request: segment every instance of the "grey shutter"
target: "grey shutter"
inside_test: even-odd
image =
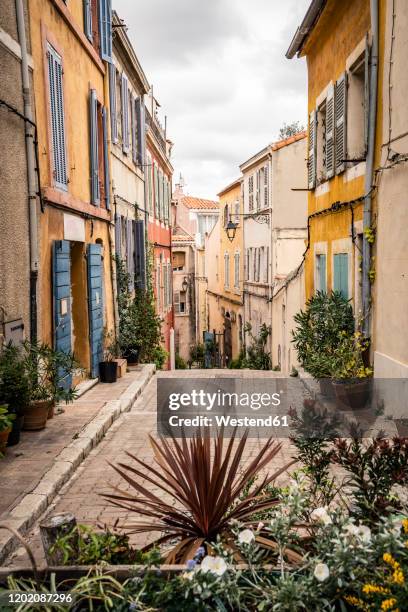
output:
[[[111,0],[99,0],[99,12],[98,10],[99,22],[100,40],[101,58],[109,62],[112,62],[112,21]]]
[[[108,139],[108,132],[107,122],[108,124],[107,115],[107,110],[104,106],[102,110],[103,134],[103,139],[104,161],[104,183],[105,199],[106,209],[110,211],[110,181],[109,162]]]
[[[68,182],[67,173],[65,131],[64,106],[63,85],[63,75],[62,62],[61,58],[52,46],[48,44],[47,52],[48,56],[48,67],[50,102],[50,108],[52,135],[54,181],[56,186],[66,190]]]
[[[132,291],[134,290],[135,282],[135,263],[134,240],[134,220],[128,219],[127,220],[126,245],[127,271],[129,275],[129,290]]]
[[[135,268],[136,286],[141,289],[146,289],[146,255],[145,232],[145,224],[143,220],[136,220],[135,225]]]
[[[116,92],[116,69],[115,65],[111,63],[109,66],[109,77],[110,99],[110,109],[111,131],[111,137],[112,143],[116,143],[118,139],[117,115]]]
[[[100,200],[99,176],[98,153],[98,142],[97,107],[97,102],[96,91],[92,89],[90,92],[90,137],[91,185],[91,203],[95,205],[100,205]]]
[[[309,116],[309,140],[308,163],[308,189],[314,189],[316,185],[316,155],[317,147],[316,149],[317,141],[316,135],[317,131],[317,113],[314,109]]]
[[[121,259],[121,233],[122,235],[121,226],[121,216],[117,214],[115,214],[115,254],[117,258]]]
[[[129,153],[129,99],[128,80],[126,75],[122,74],[121,81],[121,91],[122,113],[122,148],[124,153]]]
[[[83,4],[84,8],[84,28],[85,34],[91,43],[93,41],[92,26],[92,11],[91,0],[84,0]]]
[[[158,170],[156,165],[154,165],[154,191],[155,211],[155,217],[159,219],[159,187]]]
[[[137,134],[137,163],[141,166],[141,170],[144,171],[145,157],[145,111],[143,97],[136,98],[136,112]]]
[[[368,149],[369,118],[370,84],[370,51],[369,38],[367,33],[366,38],[365,56],[364,65],[364,137],[365,149],[364,154],[367,155]]]
[[[326,174],[326,178],[330,178],[334,176],[334,87],[330,86],[327,94],[326,103]]]
[[[136,165],[137,161],[137,151],[138,147],[137,138],[137,130],[136,107],[136,100],[132,94],[130,94],[131,116],[131,121],[132,143],[132,160]]]
[[[338,174],[345,170],[345,160],[347,155],[346,140],[346,136],[347,128],[346,124],[347,102],[347,74],[345,73],[337,80],[335,91],[335,168],[336,174]]]

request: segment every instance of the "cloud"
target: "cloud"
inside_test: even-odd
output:
[[[286,0],[282,2],[267,0],[205,0],[150,0],[144,3],[114,0],[114,7],[127,24],[130,39],[168,119],[168,135],[175,143],[173,161],[176,179],[181,171],[184,177],[190,194],[213,198],[230,181],[239,176],[239,164],[275,139],[283,123],[297,120],[306,124],[307,94],[306,66],[303,60],[287,60],[284,55],[294,33],[308,7],[310,0]]]

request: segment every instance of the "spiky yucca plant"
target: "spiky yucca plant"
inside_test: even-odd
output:
[[[219,535],[226,541],[232,541],[232,527],[235,520],[246,525],[252,524],[255,515],[268,510],[278,503],[278,499],[272,499],[263,492],[266,486],[276,479],[290,464],[286,465],[271,475],[266,475],[260,484],[254,486],[245,496],[241,495],[255,476],[280,452],[281,444],[269,439],[246,466],[242,467],[241,463],[248,436],[247,431],[235,446],[236,432],[234,432],[224,450],[224,436],[222,431],[211,441],[210,437],[198,435],[188,441],[184,438],[180,441],[163,439],[159,442],[149,436],[159,470],[154,468],[130,453],[126,453],[136,465],[121,463],[112,466],[134,490],[135,495],[115,487],[115,492],[104,495],[112,504],[145,517],[146,521],[122,526],[131,533],[161,532],[161,536],[148,547],[176,541],[165,559],[167,563],[184,562],[192,557],[200,546],[214,542]],[[153,493],[152,489],[157,489],[162,493],[162,497]]]

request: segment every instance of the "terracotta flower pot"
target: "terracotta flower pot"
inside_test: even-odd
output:
[[[6,450],[7,443],[9,435],[11,431],[11,426],[10,428],[0,431],[0,454],[4,454]]]
[[[371,378],[365,378],[363,379],[353,379],[341,381],[339,380],[333,380],[333,386],[337,402],[337,407],[341,410],[347,410],[360,409],[365,407],[369,399],[371,384]]]
[[[323,379],[319,379],[320,393],[325,396],[329,398],[334,398],[335,394],[331,378],[321,378]]]
[[[56,402],[51,402],[48,409],[48,413],[47,417],[48,419],[52,419],[54,417],[55,403]]]
[[[53,404],[53,402],[49,400],[42,400],[38,401],[34,401],[30,402],[28,406],[23,409],[24,421],[23,430],[39,430],[45,428],[50,408],[50,404]]]

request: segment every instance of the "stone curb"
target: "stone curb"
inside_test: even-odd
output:
[[[52,466],[43,476],[37,486],[18,503],[9,514],[9,519],[1,522],[11,526],[23,535],[49,506],[62,487],[69,479],[82,462],[99,443],[111,426],[123,412],[129,412],[133,405],[155,373],[155,365],[148,364],[143,367],[141,380],[134,381],[117,400],[107,401],[103,407],[97,414],[63,450],[56,457]],[[0,566],[5,560],[20,543],[12,533],[2,529],[0,533]],[[87,390],[93,387],[95,383],[93,381]]]

